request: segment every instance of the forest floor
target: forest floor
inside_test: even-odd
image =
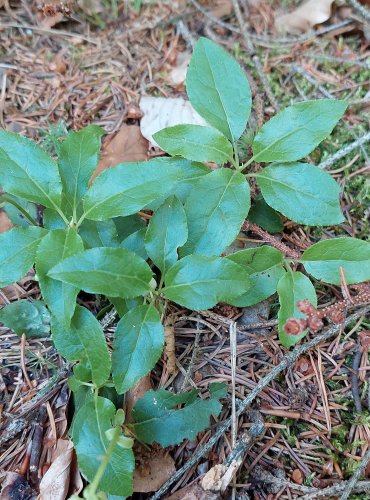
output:
[[[170,74],[200,35],[209,37],[233,54],[248,74],[256,106],[249,135],[280,108],[297,101],[327,97],[346,99],[350,106],[334,132],[309,158],[329,171],[344,190],[340,200],[346,222],[334,228],[308,228],[285,220],[284,231],[275,237],[299,252],[323,236],[348,235],[370,241],[370,143],[360,139],[369,133],[370,95],[370,31],[361,14],[350,6],[334,9],[328,22],[300,35],[278,35],[274,25],[276,15],[292,11],[300,1],[250,1],[247,27],[241,31],[231,1],[189,1],[111,2],[103,0],[56,3],[56,16],[37,2],[0,1],[0,126],[38,140],[52,153],[67,131],[95,123],[105,128],[104,152],[116,134],[121,134],[110,152],[115,162],[143,160],[157,154],[139,134],[141,96],[186,97],[184,83],[174,83]],[[335,335],[299,356],[258,392],[251,406],[259,414],[244,412],[233,421],[232,432],[239,438],[245,433],[250,442],[245,448],[241,466],[225,497],[262,499],[337,498],[347,493],[354,499],[370,499],[370,467],[369,463],[353,489],[348,481],[370,449],[370,360],[368,352],[370,333],[370,313],[366,313],[336,331]],[[233,436],[228,428],[208,451],[195,460],[200,449],[230,416],[232,387],[238,406],[267,374],[280,364],[284,351],[277,338],[276,322],[277,299],[244,310],[221,305],[205,314],[175,309],[171,311],[175,324],[177,375],[172,375],[162,360],[152,373],[150,382],[153,388],[205,389],[211,381],[225,381],[230,389],[221,416],[196,440],[163,451],[155,449],[156,465],[143,452],[138,461],[141,486],[163,471],[155,490],[183,466],[183,472],[162,495],[174,498],[213,498],[200,491],[199,480],[213,466],[224,463],[230,453]],[[72,411],[62,361],[48,339],[33,339],[24,344],[10,331],[0,326],[0,411],[3,425],[0,429],[0,482],[10,470],[25,475],[36,492],[41,478],[51,460],[55,443],[65,434]],[[27,297],[40,298],[40,293],[31,273],[27,278],[0,291],[0,304]],[[340,287],[318,286],[319,306],[324,307],[343,300]],[[230,346],[229,329],[235,319],[237,327],[236,345]],[[0,231],[8,230],[12,222],[0,211]],[[255,428],[256,415],[264,422],[262,434],[247,433]],[[256,233],[246,232],[243,240],[254,243],[263,241]],[[93,300],[88,306],[99,315],[100,304]],[[236,349],[236,373],[232,369],[232,346]],[[36,467],[30,468],[31,450],[36,456]],[[135,493],[134,498],[149,498],[149,493]],[[248,151],[248,133],[240,145]],[[246,39],[253,44],[253,54],[246,46]],[[105,329],[109,339],[114,324]],[[48,413],[40,412],[42,402]]]

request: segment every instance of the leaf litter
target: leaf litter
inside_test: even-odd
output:
[[[130,107],[138,104],[143,94],[178,98],[177,90],[167,84],[161,73],[163,58],[176,38],[174,16],[184,13],[183,6],[174,2],[172,6],[144,6],[139,15],[129,9],[124,14],[124,32],[108,21],[103,30],[93,32],[98,45],[84,41],[78,36],[67,38],[57,33],[62,28],[91,40],[89,23],[55,25],[53,32],[27,34],[17,28],[6,28],[0,34],[8,64],[5,94],[1,95],[4,123],[10,129],[34,138],[50,122],[64,121],[70,129],[93,123],[101,124],[108,133],[122,134],[110,148],[107,140],[105,169],[114,164],[116,159],[148,155],[137,131],[138,118],[130,118]],[[265,418],[265,434],[249,452],[239,473],[240,493],[245,489],[257,499],[279,494],[280,498],[297,498],[306,494],[296,486],[308,487],[313,495],[318,494],[315,488],[340,487],[366,452],[370,438],[367,419],[353,412],[351,389],[351,361],[356,348],[356,332],[366,333],[367,317],[333,341],[324,342],[307,357],[297,359],[297,370],[287,370],[283,377],[273,380],[260,394],[256,404]],[[28,339],[24,363],[32,381],[32,390],[23,381],[18,336],[1,326],[1,410],[5,416],[1,429],[2,444],[0,459],[3,470],[21,470],[21,479],[27,476],[28,448],[36,445],[31,432],[34,412],[39,413],[40,402],[49,401],[51,412],[45,424],[44,435],[54,434],[55,420],[66,419],[58,408],[58,395],[65,384],[65,363],[55,352],[49,339]],[[265,67],[269,72],[274,93],[282,100],[322,96],[319,84],[325,78],[325,88],[349,99],[352,107],[347,119],[350,129],[359,135],[367,121],[361,114],[366,105],[366,85],[358,77],[358,68],[365,70],[369,53],[361,38],[347,39],[339,27],[332,37],[312,38],[308,44],[300,45],[299,38],[292,54],[282,44],[277,52],[265,51]],[[190,312],[185,320],[183,310],[173,308],[177,366],[183,380],[204,390],[213,381],[232,381],[232,372],[228,336],[230,320],[237,321],[242,311],[222,309],[204,316]],[[271,369],[278,364],[282,353],[274,328],[261,315],[259,329],[252,325],[237,326],[244,335],[238,343],[235,382],[236,397],[242,400]],[[185,487],[193,498],[200,494],[197,480],[203,473],[227,458],[229,450],[226,440],[220,440],[198,465],[176,483],[172,491]],[[198,10],[190,10],[184,20],[194,36],[203,27],[209,36],[221,39],[230,51],[239,39],[205,17],[200,20]],[[261,2],[251,8],[250,25],[257,35],[266,35],[274,48],[274,11],[269,2]],[[360,237],[368,226],[354,209],[359,191],[354,185],[343,197],[346,215],[345,232]],[[40,298],[36,283],[28,279],[1,290],[0,301],[13,301],[19,298]],[[186,442],[168,452],[178,469],[191,458],[203,442],[207,442],[213,431],[206,431],[194,442]],[[286,242],[296,249],[316,239],[313,231],[304,232],[293,223],[285,223]],[[156,387],[176,387],[176,383],[163,360],[152,373],[152,385]],[[367,156],[359,148],[353,155],[355,167],[346,159],[335,166],[334,176],[344,179],[345,169],[363,168]],[[40,446],[39,478],[45,473],[46,464],[52,463],[55,450]],[[363,391],[369,367],[368,357],[363,354],[357,374],[359,386]],[[21,6],[11,11],[21,23],[33,24],[35,16]],[[338,289],[319,291],[320,304],[331,303],[341,298]],[[354,138],[348,135],[331,144],[324,144],[330,154]],[[292,34],[305,31],[320,22],[309,17]],[[260,245],[261,240],[247,230],[241,237]],[[240,431],[251,426],[247,417],[238,421]],[[264,100],[262,111],[267,119],[270,112],[268,103]],[[58,440],[65,438],[65,425],[56,432]],[[15,22],[6,10],[2,15],[7,23]],[[226,404],[219,420],[227,419],[229,410]],[[112,339],[113,327],[107,326],[106,337]],[[300,65],[304,72],[296,73],[292,63]],[[144,32],[150,34],[150,43],[142,40]],[[193,351],[196,337],[199,341],[195,357]],[[135,127],[137,132],[128,134],[127,128]],[[326,236],[333,236],[331,229],[325,229]],[[55,65],[55,59],[63,60],[63,65]],[[212,8],[209,2],[202,2],[205,8]],[[328,437],[328,422],[333,433]],[[293,14],[295,2],[288,9]],[[180,43],[184,52],[186,39]],[[330,45],[323,52],[323,43]],[[354,117],[360,123],[352,125]],[[325,157],[325,149],[318,152]]]

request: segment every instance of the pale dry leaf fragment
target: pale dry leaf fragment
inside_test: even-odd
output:
[[[157,449],[152,449],[149,454],[142,446],[135,454],[135,459],[139,462],[139,466],[135,468],[134,475],[134,491],[137,492],[146,493],[158,490],[176,471],[175,463],[173,459],[166,450],[161,448]]]
[[[95,14],[97,14],[103,12],[104,8],[103,2],[100,0],[78,0],[77,3],[78,5],[84,13],[91,16]]]
[[[314,26],[322,23],[328,20],[331,15],[331,8],[334,0],[308,0],[295,10],[288,14],[286,14],[276,17],[275,24],[277,31],[293,34],[299,34],[310,30]]]
[[[218,493],[213,493],[209,491],[204,491],[197,481],[177,491],[169,497],[166,497],[166,500],[220,500],[222,496]]]
[[[212,2],[213,6],[210,12],[213,16],[220,18],[227,16],[231,14],[233,10],[233,6],[231,0],[215,0]]]
[[[208,125],[205,121],[194,109],[189,102],[182,98],[169,98],[145,96],[140,99],[140,108],[143,113],[143,117],[140,124],[141,133],[154,146],[158,147],[152,136],[156,132],[164,128],[181,124]]]
[[[200,484],[203,489],[207,491],[220,491],[223,477],[227,470],[226,466],[222,464],[217,464],[209,470],[201,480]]]
[[[73,445],[71,440],[58,439],[57,446],[55,452],[51,460],[51,465],[43,477],[40,483],[40,491],[39,500],[48,500],[52,498],[54,500],[64,500],[67,496],[70,483],[70,469],[73,453]]]
[[[188,65],[191,58],[191,54],[186,51],[184,52],[180,52],[177,57],[176,61],[176,65],[169,73],[169,78],[170,82],[174,85],[179,85],[185,82],[187,71]]]
[[[0,211],[0,233],[6,232],[7,231],[13,227],[13,225],[6,213],[5,211],[1,210]]]
[[[99,163],[93,177],[97,175],[102,171],[113,166],[126,162],[134,162],[145,161],[147,158],[148,142],[141,134],[140,129],[137,125],[124,125],[114,136],[112,139],[103,144],[101,156]]]
[[[126,392],[125,397],[125,406],[126,420],[125,418],[126,423],[132,422],[132,410],[138,400],[142,398],[146,392],[153,389],[151,382],[150,373],[142,378],[130,389]]]

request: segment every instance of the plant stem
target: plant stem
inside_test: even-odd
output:
[[[17,202],[12,199],[7,197],[7,196],[2,195],[0,199],[0,201],[3,201],[11,204],[21,212],[34,226],[38,226],[39,225],[35,219],[22,207]]]
[[[121,430],[119,426],[114,428],[114,432],[113,437],[106,452],[100,465],[89,488],[89,493],[92,495],[96,494],[99,484],[109,463],[109,461],[112,455],[121,433]]]

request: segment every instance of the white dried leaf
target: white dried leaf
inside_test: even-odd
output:
[[[275,20],[275,26],[278,31],[293,34],[299,34],[310,30],[315,25],[320,24],[328,20],[331,15],[331,8],[334,0],[309,0],[293,11],[293,12],[279,16]]]
[[[189,102],[182,98],[169,98],[145,96],[140,99],[140,108],[143,113],[140,125],[142,135],[155,147],[159,147],[153,138],[153,134],[164,128],[181,124],[208,125],[206,121],[196,112]]]

